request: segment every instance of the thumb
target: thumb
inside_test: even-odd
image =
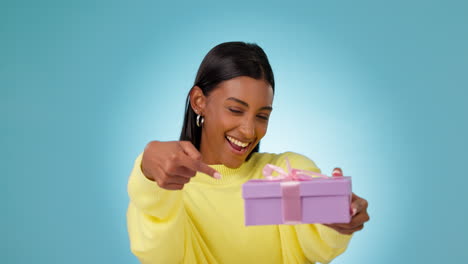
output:
[[[338,177],[343,176],[343,172],[341,168],[337,167],[332,171],[332,176],[334,177]]]

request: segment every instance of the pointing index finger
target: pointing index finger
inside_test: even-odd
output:
[[[201,161],[196,161],[197,163],[197,171],[204,173],[211,176],[216,179],[221,179],[221,177],[222,177],[220,173],[214,169],[210,167]]]
[[[195,148],[191,142],[187,141],[180,141],[180,145],[186,155],[192,160],[191,165],[191,167],[192,165],[194,170],[204,173],[213,177],[213,178],[220,179],[222,177],[220,173],[214,169],[210,167],[201,161],[201,155],[199,151]]]

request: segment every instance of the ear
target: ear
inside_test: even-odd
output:
[[[190,94],[190,104],[194,112],[203,116],[206,104],[206,96],[204,95],[202,89],[197,86],[195,86],[191,89]]]

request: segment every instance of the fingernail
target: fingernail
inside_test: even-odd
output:
[[[214,178],[219,179],[223,178],[222,177],[222,175],[218,172],[217,171],[214,175]]]
[[[332,173],[333,178],[334,177],[338,177],[343,176],[343,172],[342,172],[341,168],[335,168]]]
[[[354,207],[352,210],[352,216],[356,215],[357,211],[356,207],[355,209]]]

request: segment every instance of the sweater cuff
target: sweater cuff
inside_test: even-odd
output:
[[[332,248],[346,248],[349,242],[352,237],[352,235],[348,235],[342,234],[329,227],[319,224],[316,225],[319,234],[323,241],[324,241]]]

